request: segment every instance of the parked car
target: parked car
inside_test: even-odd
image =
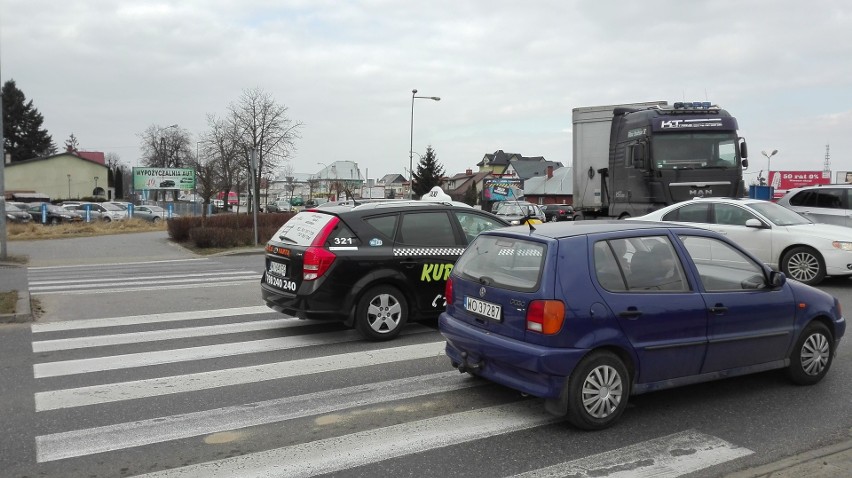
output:
[[[810,186],[792,189],[776,202],[780,205],[786,207],[806,217],[814,222],[839,225],[848,227],[852,227],[852,184],[837,184],[821,186]]]
[[[700,198],[675,204],[634,219],[639,220],[668,221],[705,227],[725,235],[757,257],[767,265],[783,272],[790,278],[812,285],[818,284],[827,276],[852,276],[852,229],[826,224],[815,224],[803,216],[770,201],[749,199]]]
[[[455,261],[465,248],[481,231],[507,226],[506,222],[486,212],[442,202],[406,201],[365,204],[355,207],[342,206],[305,210],[295,215],[276,232],[266,245],[266,269],[261,281],[262,298],[274,310],[303,319],[336,320],[356,328],[366,339],[387,340],[394,338],[408,321],[437,316],[444,308],[443,292],[445,281]]]
[[[141,205],[139,206],[135,206],[134,209],[133,216],[137,218],[137,214],[142,213],[149,213],[158,216],[163,219],[168,219],[172,218],[179,217],[179,214],[172,212],[170,215],[168,210],[159,206],[151,205]]]
[[[574,220],[574,209],[572,205],[564,204],[548,204],[541,206],[541,208],[545,215],[545,222],[558,221]]]
[[[162,188],[174,188],[175,186],[175,181],[171,180],[165,180],[160,182],[159,187]]]
[[[500,204],[496,211],[496,215],[507,221],[510,225],[517,225],[529,223],[533,224],[545,222],[545,215],[539,206],[531,203],[518,201],[505,201]]]
[[[102,204],[109,204],[116,207],[121,213],[126,220],[129,215],[129,206],[133,204],[128,202],[113,201],[109,201]]]
[[[59,206],[48,203],[31,203],[27,210],[34,222],[50,224],[53,225],[65,223],[83,222],[83,217],[75,211],[70,211]],[[43,222],[43,205],[46,205],[46,214]]]
[[[87,206],[90,212],[90,217],[108,222],[125,220],[126,214],[121,208],[110,203],[103,203],[85,202],[70,206],[63,205],[63,207],[74,209],[85,218]]]
[[[5,210],[6,218],[9,223],[27,223],[31,221],[32,217],[29,212],[25,209],[21,207],[14,203],[5,203]]]
[[[63,204],[60,208],[62,208],[80,215],[84,221],[89,222],[96,222],[103,221],[104,219],[103,215],[100,211],[92,209],[88,212],[88,220],[87,218],[87,214],[85,210],[81,204]]]
[[[601,429],[612,425],[624,412],[631,395],[784,367],[794,383],[806,385],[817,383],[826,375],[846,327],[838,300],[828,294],[796,281],[791,281],[725,237],[707,229],[670,224],[619,221],[581,221],[543,224],[532,233],[526,226],[485,231],[470,244],[455,266],[446,285],[447,309],[439,317],[439,329],[447,341],[446,353],[455,368],[546,400],[545,408],[581,429]]]

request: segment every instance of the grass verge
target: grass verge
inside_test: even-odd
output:
[[[16,306],[18,298],[18,292],[15,290],[8,292],[0,292],[0,314],[12,314],[16,312]]]
[[[56,225],[44,225],[36,223],[20,224],[7,224],[7,237],[9,241],[22,240],[57,239],[79,237],[89,237],[103,235],[166,230],[165,221],[160,221],[156,224],[139,219],[131,219],[122,221],[62,224]]]

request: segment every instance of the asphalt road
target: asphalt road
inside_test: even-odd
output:
[[[390,343],[368,343],[341,326],[289,319],[262,306],[258,284],[263,265],[262,255],[201,258],[153,234],[11,244],[12,255],[34,247],[29,275],[31,291],[45,309],[38,323],[0,326],[0,393],[9,412],[0,417],[0,476],[115,477],[153,473],[157,476],[384,476],[453,477],[564,476],[627,476],[654,471],[657,476],[721,476],[848,438],[852,429],[852,406],[847,388],[852,379],[852,351],[845,340],[826,379],[814,387],[794,387],[777,371],[632,397],[630,407],[615,428],[593,433],[579,432],[543,413],[541,401],[452,371],[442,352],[442,341],[433,323],[410,325],[403,336]],[[845,310],[852,310],[852,281],[831,279],[819,287],[840,298]]]

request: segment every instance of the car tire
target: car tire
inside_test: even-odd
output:
[[[630,376],[623,361],[613,353],[605,351],[597,351],[584,358],[577,366],[569,378],[567,419],[573,426],[585,430],[598,430],[609,427],[619,418],[626,408],[631,388]]]
[[[156,216],[152,218],[152,222],[153,224],[157,224],[160,220],[159,216]]]
[[[832,362],[834,353],[834,343],[832,335],[827,326],[819,322],[812,322],[804,329],[795,346],[790,357],[790,364],[787,370],[787,374],[791,381],[798,385],[811,385],[820,381],[828,371]]]
[[[113,220],[110,217],[106,216],[104,216],[103,219],[104,222],[110,222]]]
[[[781,270],[787,277],[809,285],[816,285],[823,281],[826,275],[826,267],[823,259],[818,252],[811,248],[802,246],[791,249],[783,256],[781,263]]]
[[[363,337],[369,340],[378,341],[390,340],[396,337],[407,322],[409,313],[407,300],[400,290],[394,287],[384,285],[370,288],[361,297],[356,308],[354,324],[356,328]]]
[[[48,219],[49,224],[53,225],[57,225],[61,222],[59,218],[55,217]]]

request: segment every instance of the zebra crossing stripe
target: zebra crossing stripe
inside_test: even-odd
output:
[[[197,412],[40,436],[36,438],[37,462],[43,462],[82,456],[181,439],[219,432],[284,421],[309,416],[325,414],[377,403],[387,402],[481,386],[488,383],[453,371],[361,385],[242,405]]]
[[[343,470],[438,448],[456,445],[501,434],[510,433],[558,422],[562,420],[545,412],[540,400],[526,400],[518,402],[440,416],[291,446],[142,475],[151,478],[177,478],[223,476],[256,477],[283,476],[294,478],[328,474]],[[330,453],[321,453],[327,449]]]
[[[237,286],[243,285],[249,280],[254,281],[260,279],[261,275],[254,277],[248,277],[235,280],[199,282],[194,281],[183,284],[175,284],[151,286],[137,286],[131,287],[86,289],[78,290],[47,290],[37,292],[37,295],[83,295],[106,294],[114,294],[122,292],[135,292],[165,290],[190,289]]]
[[[427,358],[444,357],[445,341],[436,342],[304,359],[158,378],[41,392],[35,393],[35,408],[37,412],[151,397],[237,385],[369,366]]]
[[[686,431],[646,441],[622,448],[516,475],[512,478],[555,478],[564,477],[589,478],[603,476],[610,478],[629,478],[636,477],[673,478],[752,454],[752,450],[734,445],[719,438],[692,430]]]
[[[205,257],[203,258],[177,259],[133,262],[116,262],[110,263],[88,264],[61,265],[51,266],[42,266],[28,267],[28,271],[54,270],[61,269],[75,269],[95,268],[99,270],[103,270],[112,267],[121,267],[123,271],[128,265],[147,265],[178,262],[205,262],[209,261],[209,258]]]
[[[72,280],[77,287],[84,287],[93,285],[110,284],[149,284],[154,280],[159,281],[165,279],[175,279],[188,280],[187,273],[179,273],[181,274],[159,275],[143,276],[135,275],[131,277],[118,277],[114,276],[83,279],[78,275],[66,277],[58,277],[51,274],[51,280],[29,280],[30,289],[36,288],[41,289],[46,288],[41,286],[55,285],[68,288],[75,287],[67,283]],[[203,277],[221,278],[231,276],[239,276],[248,275],[257,276],[261,275],[253,271],[240,271],[212,270],[214,271],[196,272],[191,273],[191,279],[195,279]]]
[[[31,325],[31,333],[37,333],[76,330],[83,330],[93,328],[115,327],[145,324],[194,320],[223,317],[253,315],[267,313],[281,315],[265,306],[258,306],[222,309],[152,314],[109,318],[91,319],[37,323]]]
[[[215,325],[211,326],[189,327],[174,329],[168,329],[95,336],[87,336],[52,340],[34,341],[32,345],[34,353],[68,350],[97,347],[188,338],[212,336],[284,328],[300,327],[310,325],[311,322],[286,318],[280,319]]]
[[[225,275],[219,274],[204,278],[200,278],[195,275],[191,277],[181,276],[173,280],[169,279],[160,279],[155,282],[160,287],[169,284],[179,284],[189,282],[196,284],[214,283],[227,281],[242,280],[260,280],[261,274],[249,271]],[[47,291],[59,289],[60,292],[67,292],[99,286],[99,284],[65,284],[57,282],[56,285],[51,285],[33,286],[29,288],[30,292],[38,294]],[[129,280],[113,279],[108,283],[113,284],[117,287],[140,286],[151,285],[151,280]],[[108,290],[115,291],[114,287]]]
[[[273,351],[362,340],[360,333],[354,330],[345,330],[311,335],[274,338],[195,347],[128,354],[33,364],[34,378],[53,377],[157,365]],[[419,325],[412,325],[403,330],[402,335],[408,335],[419,333],[432,332],[432,329]]]

